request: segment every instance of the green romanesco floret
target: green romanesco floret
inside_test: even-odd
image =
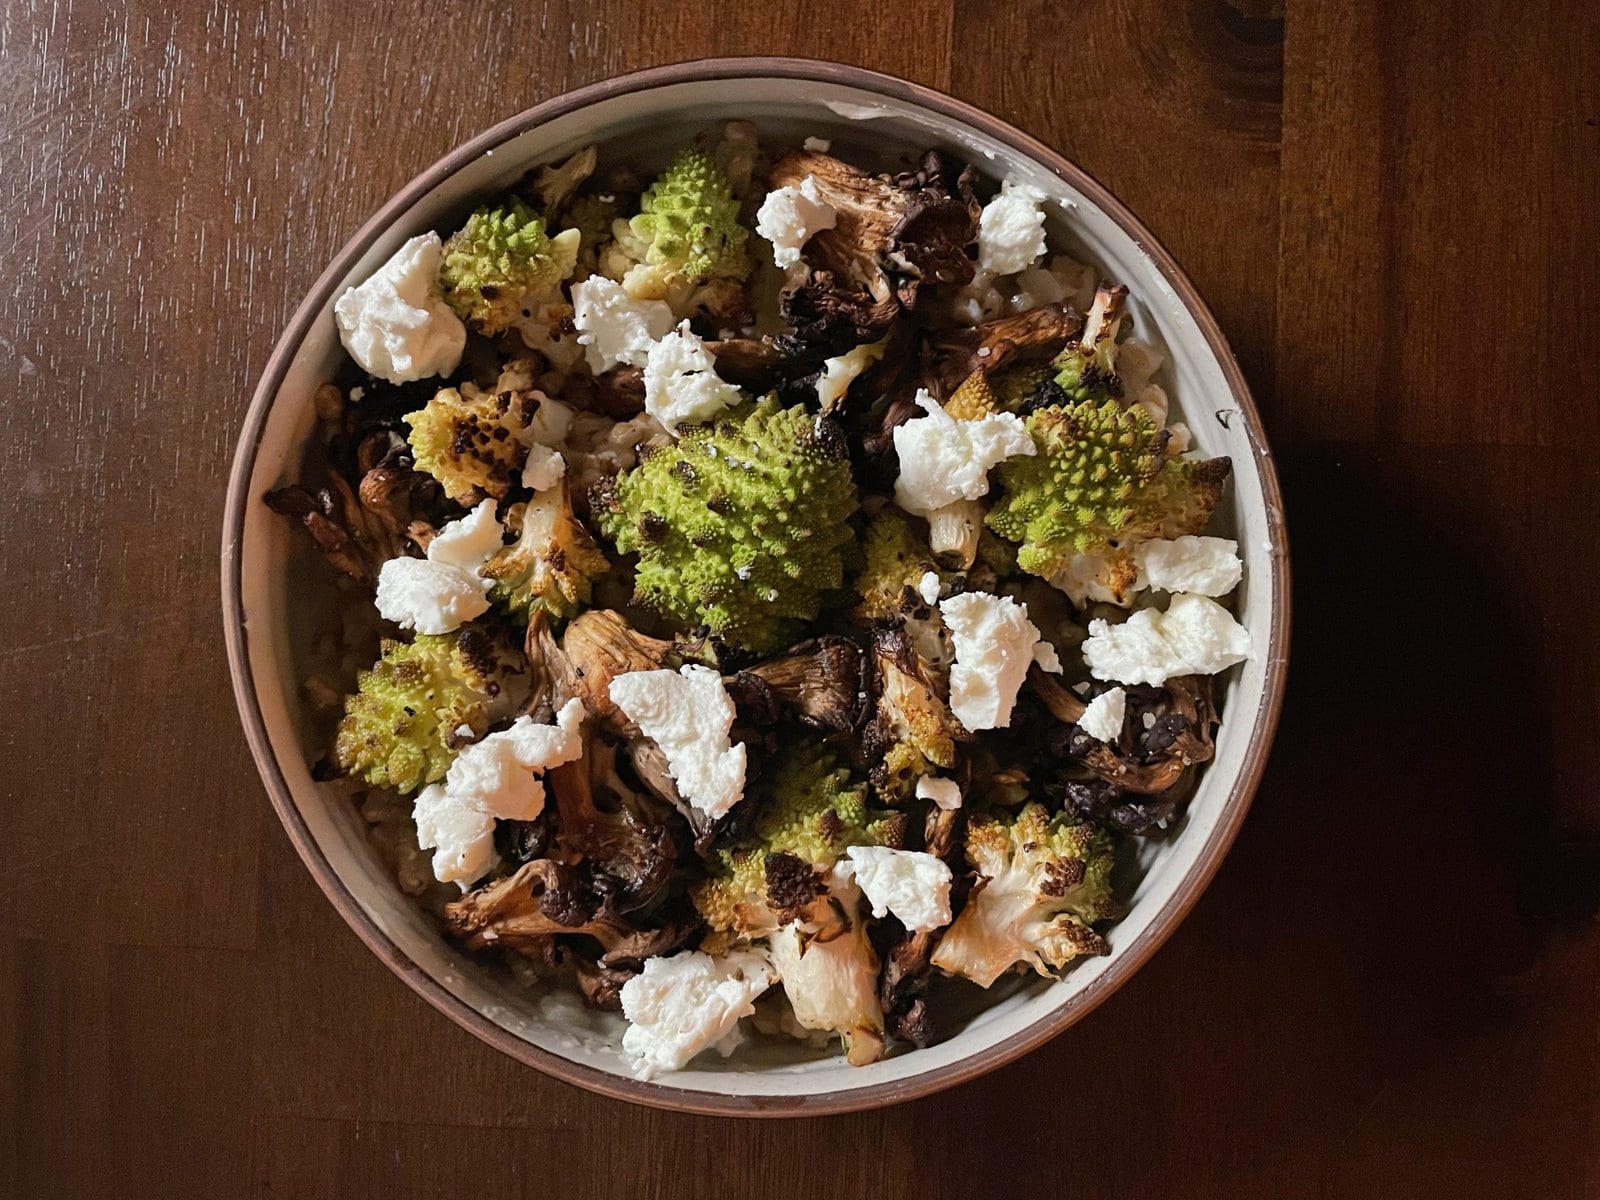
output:
[[[986,518],[991,529],[1018,545],[1018,564],[1026,571],[1049,579],[1066,570],[1075,555],[1096,555],[1112,550],[1126,552],[1136,541],[1202,531],[1230,469],[1229,459],[1190,461],[1177,457],[1147,411],[1110,400],[1036,409],[1025,421],[1039,453],[1034,456],[1010,458],[996,470],[1003,491]]]
[[[522,437],[542,402],[534,392],[530,365],[516,360],[503,370],[493,390],[484,390],[470,382],[438,391],[423,409],[403,417],[411,429],[408,439],[417,467],[439,481],[449,499],[467,505],[484,494],[502,500],[519,480],[529,450]]]
[[[1103,284],[1098,288],[1079,341],[1065,348],[1052,363],[1055,384],[1065,396],[1056,398],[1057,402],[1101,402],[1122,397],[1123,387],[1116,368],[1117,342],[1127,290],[1124,286]]]
[[[357,691],[346,699],[345,712],[336,734],[333,757],[340,772],[371,785],[408,793],[443,777],[460,748],[484,735],[492,721],[515,710],[526,685],[523,652],[502,632],[491,626],[468,625],[449,635],[420,635],[410,643],[385,639],[377,663],[358,677]]]
[[[560,284],[573,274],[581,238],[578,230],[567,230],[551,239],[540,216],[522,200],[513,198],[478,209],[444,244],[444,259],[440,277],[446,299],[459,316],[477,331],[491,336],[517,323],[528,303],[545,301],[559,294]]]
[[[747,251],[748,232],[739,223],[740,206],[727,177],[710,154],[691,146],[683,148],[641,197],[640,212],[629,220],[617,220],[613,226],[613,242],[601,257],[601,270],[620,281],[633,298],[666,300],[683,315],[696,306],[720,312],[738,293],[752,266]]]
[[[861,621],[881,620],[901,616],[907,609],[924,603],[916,591],[921,578],[929,571],[939,575],[942,582],[954,577],[939,567],[932,554],[920,523],[892,504],[886,504],[869,520],[862,539],[863,561],[852,582],[861,599],[853,614]]]
[[[523,619],[540,610],[556,618],[568,618],[589,601],[594,580],[609,569],[609,563],[574,513],[566,486],[556,486],[536,492],[526,505],[512,507],[506,522],[517,534],[517,540],[490,559],[479,573],[494,581],[489,597]]]
[[[1106,953],[1107,944],[1091,925],[1118,915],[1111,888],[1113,849],[1108,835],[1089,825],[1072,823],[1061,814],[1051,819],[1041,805],[1030,802],[1010,818],[975,818],[968,830],[965,854],[981,883],[940,942],[932,961],[937,968],[987,987],[1013,967],[1030,967],[1042,975],[1050,976],[1079,956]]]
[[[901,803],[911,798],[918,779],[955,766],[957,743],[971,736],[954,716],[935,685],[933,668],[917,651],[908,633],[881,631],[873,637],[873,657],[878,681],[876,710],[864,734],[863,747],[875,762],[870,773],[873,786],[889,803]]]
[[[716,853],[711,877],[695,886],[691,897],[712,930],[741,937],[765,936],[809,907],[809,902],[825,892],[823,876],[852,845],[902,845],[905,836],[906,816],[870,806],[867,787],[825,747],[799,742],[780,753],[754,785],[744,803],[757,806],[749,837],[742,844]]]
[[[712,423],[689,429],[676,443],[656,450],[596,499],[600,527],[622,553],[637,553],[636,594],[638,601],[693,627],[703,626],[725,641],[760,653],[775,650],[818,614],[825,595],[842,586],[844,553],[854,539],[847,522],[858,503],[843,436],[830,419],[811,416],[802,405],[785,409],[770,399],[753,406],[741,406]]]

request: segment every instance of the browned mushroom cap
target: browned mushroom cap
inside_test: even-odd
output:
[[[803,343],[781,347],[776,341],[766,338],[735,337],[705,343],[715,359],[717,374],[723,379],[755,393],[763,393],[795,380],[802,379],[819,371],[827,354],[826,347]]]
[[[583,934],[597,938],[606,948],[624,942],[634,931],[625,923],[611,915],[598,913],[576,870],[546,859],[526,863],[511,875],[476,890],[446,906],[446,928],[471,951],[499,945],[522,953],[541,954],[549,939],[563,934]]]
[[[1008,363],[1049,358],[1081,334],[1084,319],[1069,305],[1058,302],[970,327],[941,331],[930,336],[924,356],[924,386],[940,400],[952,394],[975,370],[995,371]]]
[[[530,695],[524,710],[537,724],[553,724],[555,714],[568,700],[580,695],[579,680],[571,661],[560,647],[553,633],[549,614],[542,610],[531,612],[524,640],[524,650],[530,673]]]
[[[401,451],[391,448],[381,460],[364,473],[356,490],[338,472],[329,470],[315,491],[296,485],[270,491],[263,499],[274,512],[300,522],[331,566],[359,582],[373,586],[383,562],[405,554],[420,495],[433,487],[429,478],[413,470]],[[419,533],[432,529],[422,522]]]
[[[857,727],[865,715],[867,697],[862,674],[862,656],[860,648],[846,638],[830,635],[802,642],[781,656],[748,668],[727,680],[728,687],[736,696],[745,691],[758,709],[766,691],[808,725],[831,732],[847,732]]]
[[[595,609],[582,613],[566,627],[561,646],[575,673],[576,694],[601,728],[625,738],[638,739],[640,731],[617,707],[610,698],[610,683],[615,678],[626,673],[662,668],[673,648],[671,643],[648,637],[633,629],[622,615],[612,610]]]

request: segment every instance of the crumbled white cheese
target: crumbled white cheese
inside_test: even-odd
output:
[[[720,818],[744,797],[746,746],[730,746],[729,733],[735,718],[735,708],[717,671],[690,663],[676,672],[666,669],[632,672],[614,677],[609,688],[610,699],[666,754],[669,770],[685,800],[712,819]]]
[[[550,398],[536,391],[538,406],[525,432],[531,442],[550,447],[558,447],[566,441],[572,431],[576,410],[564,402]]]
[[[535,491],[544,491],[556,486],[565,475],[566,464],[562,454],[544,444],[536,443],[530,446],[521,477],[523,485]]]
[[[1017,693],[1033,660],[1033,650],[1041,635],[1029,619],[1026,607],[1013,599],[980,592],[967,592],[942,601],[939,609],[954,642],[955,662],[950,671],[950,709],[969,731],[1008,727]]]
[[[454,734],[457,739],[470,739],[475,736],[475,732],[470,724],[462,723],[455,728]]]
[[[803,143],[803,149],[809,152],[820,153],[828,153],[831,148],[831,140],[812,136],[805,139]]]
[[[691,331],[686,320],[676,330],[668,333],[650,348],[644,370],[645,410],[669,431],[681,424],[703,422],[741,399],[742,395],[737,387],[720,379],[715,372],[715,360],[700,337]]]
[[[681,1070],[695,1055],[712,1046],[732,1048],[739,1021],[754,1012],[754,1000],[769,988],[775,977],[768,957],[760,951],[738,950],[716,958],[699,951],[686,951],[667,957],[646,958],[642,972],[626,982],[619,993],[623,1012],[630,1024],[623,1037],[623,1050],[631,1058],[637,1078],[648,1080],[658,1072]]]
[[[788,186],[775,189],[766,196],[757,214],[756,232],[772,244],[774,263],[784,269],[799,262],[801,249],[811,237],[822,230],[834,228],[837,221],[836,211],[819,193],[815,177],[807,174],[798,187]]]
[[[411,238],[376,272],[361,285],[347,289],[335,303],[335,316],[343,346],[366,373],[398,383],[452,373],[460,363],[466,337],[465,326],[444,300],[438,279],[442,261],[442,242],[437,232]]]
[[[949,923],[951,919],[950,892],[953,877],[949,866],[936,856],[925,852],[900,850],[877,846],[852,846],[846,852],[853,865],[855,880],[871,905],[873,917],[882,918],[892,912],[911,932],[927,932]]]
[[[636,300],[629,296],[622,284],[598,275],[593,275],[571,287],[573,320],[591,372],[598,374],[620,365],[644,366],[651,346],[672,331],[674,321],[671,308],[662,300]]]
[[[950,417],[925,389],[919,389],[915,399],[927,416],[904,422],[894,429],[893,437],[901,469],[895,485],[895,501],[908,511],[924,516],[958,500],[975,500],[988,493],[988,470],[1011,456],[1033,456],[1037,449],[1019,417],[1008,413],[989,414],[975,420],[960,420]]]
[[[1078,727],[1091,737],[1107,743],[1115,741],[1120,737],[1126,713],[1126,694],[1123,688],[1115,687],[1101,694],[1088,703],[1084,712],[1077,722]]]
[[[1037,189],[1008,180],[1003,183],[1001,193],[983,208],[980,218],[978,237],[978,269],[997,276],[1016,274],[1033,265],[1045,252],[1044,214],[1040,207],[1045,197]]]
[[[1205,596],[1181,594],[1174,596],[1165,613],[1151,607],[1135,612],[1124,622],[1115,626],[1098,619],[1089,624],[1089,635],[1082,647],[1085,660],[1095,678],[1129,684],[1160,685],[1171,677],[1192,674],[1214,674],[1252,656],[1251,635],[1220,605]]]
[[[1041,639],[1034,647],[1032,654],[1034,662],[1045,672],[1055,674],[1061,674],[1064,670],[1054,645]]]
[[[468,885],[483,875],[494,860],[493,832],[496,819],[532,820],[544,810],[545,788],[537,773],[579,758],[584,748],[580,730],[586,713],[580,700],[570,699],[557,714],[555,725],[537,725],[524,714],[506,730],[489,735],[461,751],[447,773],[444,783],[431,785],[418,795],[414,810],[420,847],[434,850],[433,868],[436,879]]]
[[[426,556],[431,562],[475,570],[501,549],[504,530],[496,515],[496,503],[490,498],[479,503],[467,516],[444,525],[429,543]]]
[[[1228,539],[1188,535],[1171,540],[1159,539],[1139,543],[1132,552],[1138,572],[1138,586],[1176,593],[1180,592],[1215,597],[1227,594],[1237,586],[1242,576],[1243,566],[1237,555],[1237,542]]]
[[[937,573],[930,571],[924,573],[917,584],[917,592],[927,604],[934,605],[938,603],[941,589],[941,582]]]
[[[915,795],[918,799],[930,800],[939,808],[946,811],[959,809],[962,805],[963,800],[959,785],[953,780],[923,775],[917,782]]]
[[[425,559],[403,557],[386,561],[380,570],[375,602],[381,617],[422,634],[441,634],[450,632],[487,611],[489,604],[486,595],[488,584],[473,570]]]
[[[821,408],[825,411],[832,411],[842,399],[853,381],[871,364],[881,358],[888,344],[881,341],[859,345],[842,355],[826,359],[816,385]]]

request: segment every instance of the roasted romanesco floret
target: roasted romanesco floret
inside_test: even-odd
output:
[[[494,389],[486,391],[469,382],[439,390],[423,409],[403,417],[412,430],[408,437],[417,468],[438,480],[451,500],[467,505],[483,494],[502,500],[519,479],[528,451],[523,436],[542,402],[532,389],[531,368],[518,361],[503,371]]]
[[[957,741],[967,741],[971,736],[956,719],[933,682],[931,666],[918,654],[908,633],[883,631],[874,636],[873,657],[878,679],[876,711],[863,736],[863,748],[874,762],[870,775],[874,787],[889,803],[901,803],[911,798],[918,779],[955,766]]]
[[[516,541],[491,558],[479,573],[494,581],[489,597],[523,618],[538,610],[557,618],[569,617],[590,600],[593,581],[609,569],[609,563],[574,513],[566,486],[556,486],[536,492],[526,505],[513,507],[506,522],[518,535]]]
[[[864,563],[852,582],[861,599],[853,615],[862,622],[899,617],[909,607],[923,603],[916,590],[923,576],[931,571],[944,579],[948,577],[935,561],[919,523],[892,504],[886,504],[869,520],[862,539]]]
[[[623,553],[637,553],[636,599],[691,626],[705,626],[725,641],[760,653],[774,650],[819,612],[824,596],[842,586],[844,553],[854,538],[846,521],[857,507],[857,495],[843,438],[830,419],[811,416],[803,406],[786,409],[769,399],[685,432],[675,444],[657,449],[598,496],[595,510],[602,530]]]
[[[559,294],[559,285],[573,274],[581,238],[578,230],[566,230],[551,238],[538,214],[520,199],[513,198],[478,209],[445,243],[441,281],[447,301],[462,319],[479,332],[491,336],[517,323],[529,303],[542,303]]]
[[[1051,820],[1042,806],[1030,802],[1011,819],[981,818],[973,821],[967,834],[966,858],[981,880],[958,917],[942,938],[932,960],[935,967],[987,987],[1014,966],[1030,967],[1047,977],[1080,956],[1105,953],[1106,941],[1091,925],[1117,915],[1111,889],[1112,845],[1106,834],[1088,825],[1071,823],[1062,815]]]
[[[718,852],[713,876],[695,887],[693,901],[712,929],[742,937],[763,937],[804,907],[809,896],[821,895],[821,876],[853,845],[898,845],[904,840],[905,816],[871,807],[867,789],[827,748],[802,742],[783,751],[758,780],[744,803],[757,806],[749,840],[733,849]]]
[[[520,702],[525,685],[523,654],[509,638],[494,628],[469,625],[450,635],[421,635],[409,643],[385,639],[378,662],[358,677],[357,691],[347,698],[335,741],[333,759],[341,772],[371,785],[407,793],[442,778],[461,747],[482,736],[492,721],[510,714]]]
[[[740,205],[728,179],[711,155],[690,145],[679,152],[665,171],[643,194],[638,215],[613,223],[613,242],[601,252],[601,272],[620,280],[632,298],[666,300],[682,315],[699,306],[718,313],[730,307],[731,298],[740,295],[751,265],[746,246],[748,232],[739,222]]]
[[[1123,396],[1123,387],[1116,368],[1117,339],[1128,289],[1119,285],[1101,285],[1097,292],[1079,341],[1063,350],[1052,363],[1055,384],[1064,395],[1056,399],[1074,402],[1101,402]]]
[[[1068,569],[1074,556],[1126,549],[1141,540],[1202,532],[1231,467],[1227,458],[1191,462],[1176,455],[1146,409],[1108,400],[1037,409],[1025,422],[1039,452],[1034,456],[1010,458],[996,470],[1003,492],[986,518],[990,528],[1018,545],[1018,564],[1025,570],[1048,579]]]

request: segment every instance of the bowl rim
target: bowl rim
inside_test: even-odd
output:
[[[1174,257],[1109,189],[1054,149],[994,115],[932,88],[861,67],[807,58],[752,56],[693,60],[627,73],[576,88],[522,111],[458,146],[411,179],[372,215],[340,249],[295,310],[264,366],[241,429],[227,487],[221,558],[221,593],[227,658],[237,707],[261,780],[293,846],[320,889],[369,950],[430,1005],[486,1043],[549,1076],[612,1098],[668,1110],[719,1116],[775,1117],[841,1114],[891,1105],[958,1086],[1015,1060],[1077,1023],[1133,976],[1168,938],[1202,895],[1237,835],[1263,773],[1283,702],[1288,658],[1291,596],[1288,544],[1280,490],[1260,416],[1241,370],[1214,316]],[[1056,174],[1104,212],[1153,262],[1197,326],[1220,367],[1246,427],[1267,508],[1273,617],[1265,658],[1262,699],[1247,752],[1208,843],[1148,925],[1098,979],[1053,1011],[980,1054],[912,1078],[850,1090],[774,1096],[734,1095],[679,1088],[612,1074],[568,1059],[521,1039],[457,997],[403,952],[363,909],[311,837],[271,747],[249,662],[242,598],[242,541],[259,441],[289,366],[334,289],[373,242],[422,197],[483,154],[548,120],[610,98],[669,85],[750,77],[791,79],[852,87],[964,123]]]

